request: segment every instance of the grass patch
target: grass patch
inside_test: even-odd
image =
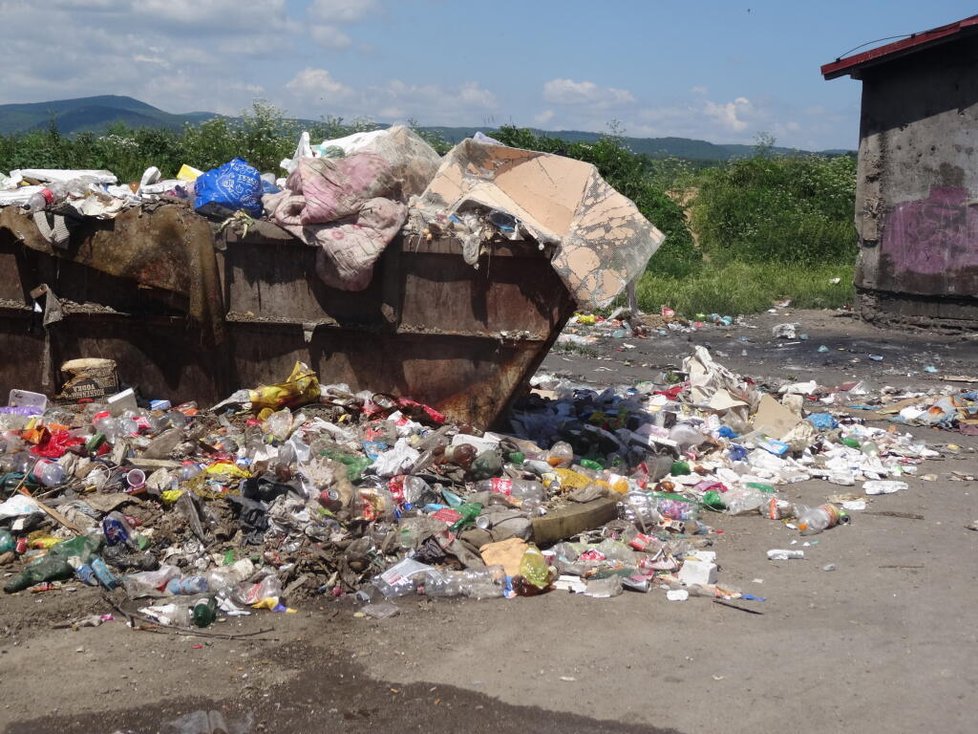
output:
[[[649,270],[640,281],[636,290],[640,307],[644,312],[657,312],[661,305],[668,305],[684,316],[714,313],[732,315],[762,312],[772,307],[772,303],[789,297],[794,308],[839,308],[853,301],[853,265],[811,265],[772,263],[748,263],[732,261],[723,264],[707,263],[684,275],[668,274]],[[841,278],[838,284],[831,283],[834,278]]]

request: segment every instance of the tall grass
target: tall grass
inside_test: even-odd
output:
[[[723,263],[706,263],[698,269],[685,275],[659,273],[650,268],[641,279],[636,290],[641,310],[656,313],[664,304],[689,317],[702,314],[734,315],[761,312],[772,307],[772,303],[788,298],[797,308],[839,308],[851,302],[853,294],[853,266],[849,264],[805,265],[787,267],[779,263],[752,263],[730,261]]]

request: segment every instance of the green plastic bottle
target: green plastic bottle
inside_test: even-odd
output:
[[[74,570],[64,557],[54,556],[49,554],[32,562],[23,571],[8,582],[4,587],[5,593],[15,593],[42,582],[68,579],[74,577]]]
[[[191,610],[191,617],[194,625],[201,628],[207,627],[215,621],[217,614],[217,604],[214,597],[205,597],[196,601]]]
[[[500,475],[503,468],[503,463],[500,454],[494,450],[487,450],[479,454],[471,464],[470,471],[472,478],[476,480],[487,479]]]
[[[481,503],[468,502],[456,507],[457,511],[461,513],[462,517],[451,526],[451,530],[456,532],[461,529],[466,527],[474,522],[476,517],[480,514],[483,508]]]
[[[692,474],[688,462],[682,461],[674,461],[669,472],[673,476],[679,476]]]
[[[78,557],[82,563],[88,563],[92,557],[98,550],[101,544],[101,538],[97,536],[79,535],[74,538],[57,544],[51,547],[47,556],[59,557],[65,559],[74,557]]]

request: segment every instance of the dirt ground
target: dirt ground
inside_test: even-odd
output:
[[[353,600],[304,602],[296,615],[262,613],[208,629],[230,639],[132,631],[119,619],[96,628],[54,629],[54,623],[85,613],[112,610],[94,589],[0,597],[0,724],[8,732],[182,731],[171,722],[192,712],[220,711],[229,731],[632,732],[973,731],[976,719],[971,701],[978,684],[978,640],[972,620],[978,600],[978,533],[965,527],[978,518],[978,488],[973,481],[952,480],[952,472],[978,475],[978,438],[932,429],[913,428],[912,434],[931,445],[958,444],[960,451],[920,468],[939,480],[909,479],[909,490],[873,499],[850,523],[805,540],[779,523],[756,517],[713,516],[721,581],[767,600],[740,604],[757,615],[697,598],[671,603],[660,590],[599,600],[555,592],[536,598],[466,602],[413,598],[399,601],[400,615],[383,621],[355,617]],[[978,346],[969,337],[883,331],[834,313],[785,311],[748,318],[745,325],[644,339],[602,339],[582,352],[557,348],[540,371],[602,385],[638,382],[682,361],[694,344],[708,344],[721,364],[762,381],[789,377],[834,385],[847,380],[939,390],[948,375],[978,376]],[[788,486],[787,497],[814,503],[848,488],[813,481]],[[795,321],[807,340],[774,340],[771,327]],[[768,562],[767,548],[803,548],[805,560]]]

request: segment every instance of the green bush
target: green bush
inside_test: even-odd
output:
[[[717,261],[771,262],[812,264],[853,262],[856,251],[856,238],[852,222],[855,192],[855,161],[854,157],[786,156],[771,157],[758,155],[749,159],[735,161],[703,172],[699,192],[692,210],[692,223],[700,238],[700,245],[709,257]]]

